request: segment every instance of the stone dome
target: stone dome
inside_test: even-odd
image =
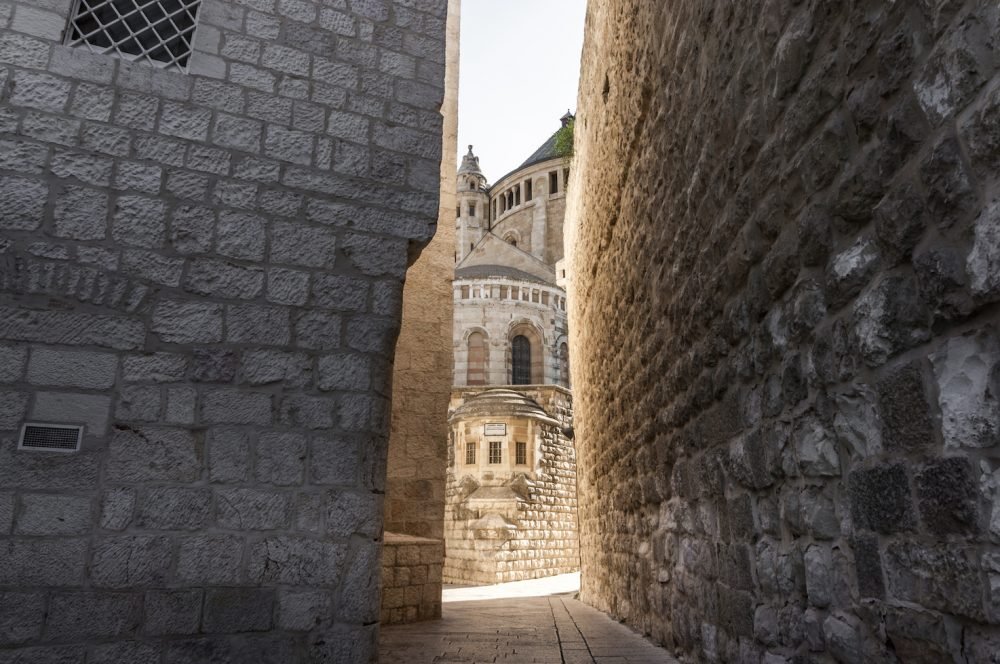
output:
[[[518,391],[503,388],[487,389],[480,393],[467,398],[463,404],[452,413],[450,420],[482,417],[493,418],[525,417],[555,422],[536,401]]]

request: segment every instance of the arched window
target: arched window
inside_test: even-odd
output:
[[[560,379],[564,386],[569,387],[570,385],[570,372],[568,348],[567,343],[562,343],[559,348],[560,370]]]
[[[504,238],[505,242],[517,248],[517,236],[513,233],[508,233]]]
[[[486,374],[487,359],[486,355],[487,349],[485,336],[479,332],[473,332],[468,338],[467,377],[467,385],[487,385]]]
[[[512,344],[512,384],[517,385],[529,385],[532,383],[531,344],[527,337],[521,335],[513,337]]]

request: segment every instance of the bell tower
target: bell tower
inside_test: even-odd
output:
[[[456,263],[460,262],[489,229],[489,213],[486,180],[479,166],[479,158],[473,154],[473,146],[470,144],[468,152],[463,158],[462,164],[458,171],[457,194],[458,202],[456,228]]]

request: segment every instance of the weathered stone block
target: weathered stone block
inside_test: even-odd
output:
[[[338,354],[321,356],[318,362],[317,386],[322,390],[351,391],[366,391],[370,386],[371,364],[368,358],[359,354]]]
[[[99,524],[102,529],[117,531],[124,530],[131,524],[136,504],[136,493],[135,489],[123,487],[104,489],[101,498]]]
[[[229,299],[253,299],[262,293],[264,281],[264,270],[254,267],[247,267],[226,261],[205,258],[193,261],[188,271],[185,281],[185,289],[196,294]]]
[[[207,489],[162,487],[147,490],[140,500],[136,521],[137,526],[145,529],[162,530],[197,530],[207,526],[211,518],[211,506],[212,492]]]
[[[885,588],[878,540],[878,536],[865,533],[855,533],[851,540],[851,546],[853,550],[859,593],[862,598],[868,598],[883,599],[885,595]]]
[[[325,624],[329,625],[332,621],[332,598],[329,592],[306,590],[300,591],[284,590],[279,592],[278,599],[278,613],[277,624],[280,628],[295,631],[309,631]]]
[[[155,590],[147,592],[145,596],[145,610],[144,633],[151,635],[173,635],[196,634],[201,623],[202,591],[196,588],[195,590]]]
[[[954,533],[974,534],[978,532],[978,494],[969,461],[962,458],[943,458],[930,461],[922,465],[915,476],[917,502],[922,522],[930,531],[939,537]]]
[[[88,657],[88,664],[117,664],[121,662],[128,662],[138,664],[155,664],[160,656],[160,651],[156,646],[149,643],[137,641],[122,641],[115,643],[103,644],[95,646]]]
[[[340,311],[362,311],[367,307],[369,292],[369,283],[365,280],[337,275],[319,275],[314,279],[313,288],[313,299],[317,306]]]
[[[202,398],[201,417],[203,422],[215,424],[246,424],[269,425],[272,420],[272,398],[269,394],[258,392],[252,392],[234,389],[217,389],[206,393]]]
[[[115,241],[128,245],[156,249],[161,247],[166,237],[165,204],[159,200],[138,196],[124,195],[117,198],[112,220],[112,236]]]
[[[882,439],[886,448],[890,450],[914,450],[928,447],[934,443],[934,424],[930,416],[930,408],[921,363],[911,363],[891,370],[880,380],[876,387],[879,397],[879,406],[882,423]]]
[[[1000,345],[994,335],[988,332],[977,333],[949,338],[937,352],[930,356],[938,386],[938,401],[942,415],[941,426],[946,448],[952,449],[992,447],[1000,443],[1000,405],[997,400],[1000,393],[1000,379],[997,368],[1000,364]]]
[[[71,594],[55,594],[51,600],[46,622],[47,633],[51,638],[62,640],[96,638],[112,638],[134,633],[138,627],[141,619],[142,596],[137,594],[101,592],[80,592]]]
[[[265,234],[265,219],[257,215],[232,211],[224,211],[220,213],[217,228],[217,252],[223,255],[239,259],[259,261],[263,259],[266,239]],[[280,244],[284,244],[284,240]]]
[[[323,350],[331,350],[341,347],[342,330],[342,318],[338,315],[321,311],[308,310],[301,313],[296,314],[294,320],[295,342],[297,347],[304,349]]]
[[[898,464],[853,471],[848,478],[852,517],[856,527],[864,528],[887,534],[908,530],[916,526],[910,496],[910,490],[905,469],[902,464]]]
[[[310,440],[311,461],[310,466],[310,479],[312,483],[322,485],[332,485],[355,486],[358,478],[359,464],[355,441],[350,439],[344,440],[321,437],[315,437]]]
[[[326,502],[326,517],[327,531],[333,535],[346,538],[356,534],[371,537],[377,536],[379,529],[376,516],[379,512],[377,499],[375,495],[370,493],[366,494],[348,491],[333,490],[327,493]]]
[[[87,497],[67,495],[21,494],[21,508],[14,529],[15,534],[43,536],[84,534],[89,531],[92,507],[91,500]]]
[[[187,430],[150,427],[133,428],[121,427],[115,429],[109,448],[107,475],[109,480],[125,482],[160,481],[192,482],[200,477],[204,454],[202,441]]]
[[[7,646],[15,645],[36,639],[40,634],[45,620],[45,597],[43,593],[33,592],[0,592],[0,644]]]
[[[275,223],[272,230],[283,241],[272,244],[270,255],[271,262],[293,265],[328,269],[333,266],[336,259],[337,240],[334,232],[326,228],[306,226],[299,223],[291,224]]]
[[[239,363],[239,355],[233,351],[221,349],[195,349],[192,359],[192,380],[199,382],[207,382],[230,383],[235,379]]]
[[[76,539],[43,540],[21,539],[10,539],[0,545],[0,549],[6,562],[0,569],[0,586],[75,586],[82,585],[84,574],[84,560],[87,544],[85,540]]]
[[[119,421],[156,422],[160,420],[162,400],[161,389],[157,386],[150,386],[130,385],[121,389],[115,411],[115,418]]]
[[[889,544],[886,548],[884,562],[889,591],[893,597],[922,605],[927,608],[970,618],[980,621],[986,620],[986,614],[983,604],[983,587],[975,553],[968,549],[944,544],[924,545],[914,541],[900,540]]]
[[[239,583],[244,544],[243,539],[234,535],[198,535],[179,539],[176,573],[177,581],[190,584],[213,584],[218,585]]]
[[[299,586],[335,587],[342,577],[347,545],[325,539],[319,540],[297,537],[269,537],[251,544],[247,575],[250,581],[257,584],[276,583]]]
[[[294,353],[272,350],[257,350],[246,352],[243,357],[242,372],[244,380],[251,385],[262,385],[279,382],[288,388],[301,388],[310,384],[312,377],[312,361],[309,355],[302,353]]]
[[[335,425],[338,403],[336,399],[324,397],[313,397],[301,395],[283,397],[279,407],[279,421],[286,426],[299,427],[310,429],[326,429],[331,428]]]
[[[206,592],[205,605],[202,627],[205,632],[234,633],[256,631],[266,631],[272,627],[272,617],[276,592],[272,589],[211,589]]]
[[[258,490],[237,488],[216,490],[217,515],[218,525],[223,528],[242,531],[251,530],[276,530],[286,528],[289,522],[290,510],[289,494]]]
[[[255,469],[255,478],[260,482],[282,486],[297,485],[303,481],[307,455],[306,437],[298,434],[265,433],[261,435],[255,447],[256,464]]]
[[[289,312],[286,308],[255,305],[233,305],[227,307],[226,317],[227,331],[226,339],[230,342],[254,344],[272,346],[286,346],[290,340],[290,331]]]
[[[90,566],[90,576],[95,587],[123,589],[162,584],[167,582],[171,563],[171,540],[166,537],[142,536],[101,538],[95,543],[93,557]]]
[[[217,428],[211,431],[210,436],[209,459],[209,476],[213,483],[241,482],[246,480],[249,475],[250,461],[250,444],[247,435],[240,430]]]
[[[177,301],[165,301],[158,304],[154,312],[151,328],[162,340],[168,343],[186,344],[197,343],[216,343],[222,341],[223,306],[217,304]]]
[[[67,186],[58,196],[53,215],[56,236],[80,240],[102,240],[108,235],[108,195],[96,190],[79,187]]]

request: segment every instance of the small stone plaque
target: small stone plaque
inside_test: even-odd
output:
[[[485,436],[506,436],[506,423],[487,423],[485,426]]]

